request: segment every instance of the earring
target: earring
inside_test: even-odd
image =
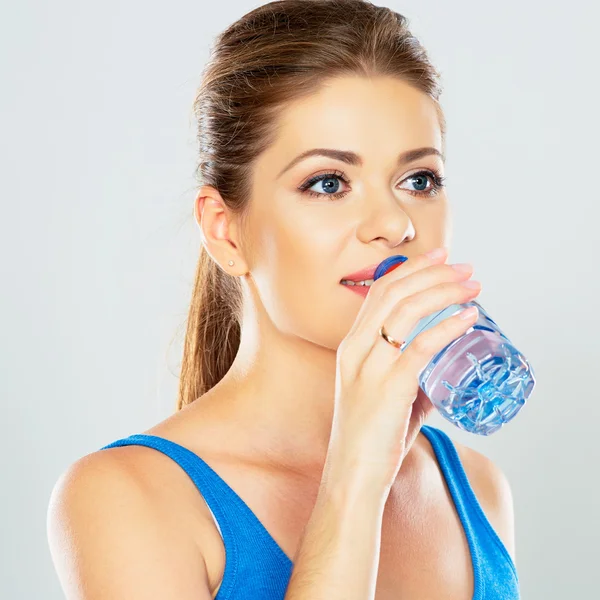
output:
[[[234,261],[231,260],[228,262],[229,266],[233,266],[234,265]]]

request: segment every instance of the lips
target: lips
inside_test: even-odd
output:
[[[375,271],[380,263],[376,263],[361,270],[343,277],[342,280],[348,280],[356,282],[361,281],[372,279],[374,278]]]

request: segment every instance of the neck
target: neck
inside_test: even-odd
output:
[[[240,346],[234,362],[222,380],[206,394],[190,406],[197,405],[203,415],[210,414],[219,431],[221,426],[235,428],[234,439],[228,438],[228,447],[233,453],[239,448],[245,455],[280,466],[302,470],[312,470],[323,466],[328,450],[333,414],[336,368],[336,352],[293,335],[286,335],[272,327],[248,326],[258,320],[245,317]]]

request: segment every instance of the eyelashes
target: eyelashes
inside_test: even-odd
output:
[[[318,182],[329,180],[340,180],[349,185],[349,180],[342,171],[335,170],[328,172],[318,174],[301,184],[298,188],[299,191],[314,197],[322,197],[326,196],[329,200],[336,200],[344,197],[350,190],[331,193],[318,192],[308,189]],[[413,196],[424,197],[432,197],[438,194],[444,186],[446,178],[441,176],[441,173],[435,169],[425,169],[412,174],[399,183],[403,183],[408,180],[429,178],[432,183],[430,189],[420,190],[411,190],[404,188],[397,189],[403,189]]]

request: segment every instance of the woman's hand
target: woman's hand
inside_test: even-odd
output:
[[[327,470],[334,469],[337,477],[346,471],[360,469],[373,482],[388,492],[423,423],[435,408],[419,386],[418,377],[434,355],[469,329],[477,319],[477,308],[463,320],[464,312],[446,319],[415,337],[405,350],[401,351],[384,340],[377,331],[384,324],[386,332],[396,340],[404,340],[420,319],[454,304],[462,304],[475,298],[481,291],[480,282],[468,281],[473,271],[471,265],[464,265],[461,270],[445,264],[446,253],[435,260],[423,254],[409,259],[374,282],[351,329],[338,348],[333,423],[326,465]],[[474,284],[475,288],[465,287],[464,283]]]

